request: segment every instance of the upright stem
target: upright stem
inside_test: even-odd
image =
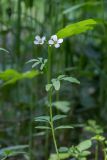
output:
[[[54,144],[58,159],[59,160],[60,160],[59,155],[57,144],[55,136],[54,126],[53,122],[53,118],[52,103],[52,90],[50,90],[48,94],[48,98],[50,110],[49,109],[50,119],[50,123],[52,134]],[[47,77],[48,85],[50,83],[51,79],[51,47],[48,47],[48,66]]]
[[[95,156],[95,160],[98,160],[98,143],[97,141],[96,147]]]

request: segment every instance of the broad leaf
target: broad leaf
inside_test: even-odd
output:
[[[47,92],[52,88],[52,84],[47,84],[45,87],[45,88]]]
[[[74,83],[80,84],[80,83],[76,78],[72,77],[66,77],[62,78],[62,79],[69,82]]]
[[[59,152],[68,152],[69,149],[66,147],[60,147],[59,150]]]
[[[3,72],[0,72],[0,79],[4,81],[4,85],[11,84],[12,84],[20,80],[28,78],[28,79],[32,79],[33,78],[39,74],[39,72],[37,71],[31,70],[33,71],[27,71],[23,73],[17,72],[17,71],[13,69],[9,69]]]
[[[86,19],[88,20],[84,20],[73,24],[69,25],[62,29],[57,32],[58,39],[59,38],[64,38],[79,34],[85,32],[89,30],[92,30],[95,25],[96,25],[96,21],[92,19]]]
[[[59,153],[60,160],[67,160],[65,159],[69,158],[69,153]],[[48,159],[51,160],[58,160],[57,154],[51,154],[50,158]]]
[[[91,140],[86,140],[82,142],[77,146],[78,150],[82,151],[86,150],[90,148],[92,144]]]
[[[60,81],[56,79],[52,79],[52,82],[55,89],[57,92],[60,88]]]
[[[55,101],[57,102],[53,102],[52,105],[56,107],[56,108],[64,113],[67,113],[70,109],[69,105],[71,104],[67,101]]]

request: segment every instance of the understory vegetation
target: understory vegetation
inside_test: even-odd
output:
[[[7,0],[0,0],[0,160],[107,160],[107,90],[106,86],[107,82],[107,14],[107,0]]]

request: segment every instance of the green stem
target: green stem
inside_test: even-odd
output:
[[[54,126],[53,122],[53,118],[52,103],[52,90],[50,90],[48,94],[48,98],[50,110],[49,109],[50,119],[50,123],[52,134],[54,144],[58,159],[59,160],[60,160],[59,155],[57,144],[55,136]],[[50,83],[51,79],[51,47],[48,47],[48,64],[47,77],[48,85]]]
[[[52,105],[52,90],[50,90],[49,93],[49,100],[50,114],[50,124],[53,138],[53,140],[55,148],[58,158],[58,160],[60,160],[59,155],[57,144],[55,136],[54,126],[53,122],[53,118]]]
[[[95,156],[95,160],[98,160],[98,143],[97,141],[96,147]]]

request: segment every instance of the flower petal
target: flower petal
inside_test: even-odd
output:
[[[63,39],[57,39],[59,40],[56,42],[61,43],[63,42]]]
[[[46,39],[46,37],[44,35],[42,38],[42,41],[45,41]]]
[[[38,45],[40,43],[36,40],[35,39],[34,44]]]
[[[34,38],[39,41],[41,39],[39,35],[38,35]]]
[[[57,43],[56,45],[55,43],[55,48],[59,48],[60,46],[61,45]]]
[[[51,35],[51,39],[55,41],[57,41],[57,35],[53,35],[52,37]]]
[[[50,39],[48,42],[49,45],[53,45],[54,43],[54,41]]]

